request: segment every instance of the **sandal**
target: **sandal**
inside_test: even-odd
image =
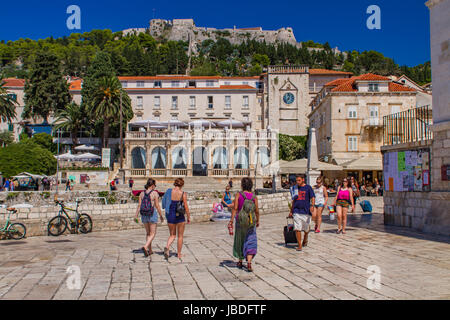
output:
[[[302,251],[302,248],[296,248],[296,251]]]
[[[168,248],[164,248],[164,256],[167,261],[169,257],[169,249]]]
[[[237,264],[237,268],[242,269],[243,268],[243,264],[242,261],[239,261]]]
[[[141,249],[143,252],[145,257],[148,257],[149,256],[149,252],[144,248],[146,247],[142,247]]]
[[[342,234],[346,234],[346,231],[342,231]]]
[[[338,229],[336,233],[339,234],[343,231],[339,229]]]
[[[247,268],[248,272],[253,272],[253,269],[250,262],[247,263]]]
[[[302,247],[306,247],[308,243],[308,241],[305,242],[305,240],[302,244]]]

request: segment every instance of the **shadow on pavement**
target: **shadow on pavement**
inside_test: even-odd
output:
[[[74,241],[71,240],[48,240],[44,242],[48,243],[69,243]]]
[[[24,244],[27,242],[25,241],[7,241],[9,242],[0,243],[0,245],[4,246],[17,245]]]
[[[384,224],[384,213],[371,213],[369,214],[349,214],[347,217],[347,226],[362,228],[382,232],[413,238],[421,240],[425,240],[446,243],[450,244],[450,238],[445,236],[438,235],[426,233],[417,230],[412,228],[388,225]],[[328,224],[337,225],[337,218],[331,222],[328,215],[322,215],[322,221]],[[328,230],[323,231],[327,233],[334,231]],[[351,231],[348,227],[346,231]]]

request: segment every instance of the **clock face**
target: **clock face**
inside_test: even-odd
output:
[[[285,103],[289,105],[293,103],[295,99],[294,95],[291,93],[286,93],[285,95],[284,93],[283,99],[284,103]]]

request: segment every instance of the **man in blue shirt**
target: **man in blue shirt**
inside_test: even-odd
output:
[[[294,219],[294,228],[296,235],[298,246],[297,251],[301,251],[303,246],[307,246],[308,241],[309,227],[311,220],[311,216],[314,208],[315,200],[315,195],[312,187],[306,184],[304,175],[298,175],[296,179],[297,185],[297,193],[294,197],[292,202],[291,211],[289,217]],[[302,243],[301,234],[302,230],[304,233],[304,238]]]

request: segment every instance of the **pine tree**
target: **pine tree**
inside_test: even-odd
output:
[[[37,53],[32,69],[30,77],[25,85],[25,107],[22,115],[23,119],[32,118],[36,119],[41,117],[46,123],[50,114],[58,110],[62,109],[71,102],[72,98],[69,92],[69,86],[61,71],[60,62],[58,58],[52,53],[42,51]]]

